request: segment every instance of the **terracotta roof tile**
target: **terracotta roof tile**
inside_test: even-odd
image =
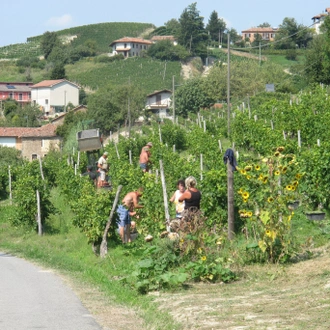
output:
[[[110,45],[111,46],[116,43],[135,43],[146,44],[150,45],[153,43],[149,40],[147,40],[140,38],[125,37],[120,39],[119,39],[112,42]]]
[[[60,79],[56,80],[45,80],[38,83],[30,87],[33,88],[50,87],[51,87],[58,84],[62,82],[68,82],[69,84],[76,85],[78,87],[77,85],[65,79]]]
[[[259,33],[274,33],[278,31],[278,29],[277,28],[267,27],[263,28],[259,27],[253,27],[246,30],[243,30],[242,33],[247,33],[245,32],[252,33],[254,32]]]
[[[55,130],[56,132],[56,126],[52,124],[46,124],[46,125],[39,127],[0,127],[0,137],[55,137],[56,135]]]

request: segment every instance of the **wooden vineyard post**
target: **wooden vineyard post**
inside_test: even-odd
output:
[[[104,231],[102,240],[100,248],[100,254],[101,258],[104,258],[106,255],[108,251],[107,246],[107,237],[109,229],[111,225],[112,219],[118,203],[120,193],[122,189],[122,185],[120,185],[117,190],[114,202],[110,213],[109,218]]]
[[[12,188],[11,179],[11,175],[10,164],[8,167],[9,186],[9,193],[10,205],[12,205]]]
[[[166,187],[165,177],[162,160],[159,160],[160,164],[160,170],[162,186],[163,191],[164,205],[165,210],[166,226],[168,232],[170,232],[170,216],[169,212],[167,196]]]
[[[42,236],[42,231],[41,214],[40,199],[40,195],[38,190],[36,191],[37,205],[37,217],[38,231],[38,235]]]

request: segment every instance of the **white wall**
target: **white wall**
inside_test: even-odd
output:
[[[0,145],[2,146],[11,147],[15,148],[16,146],[16,138],[12,137],[0,137]]]
[[[38,105],[44,107],[44,112],[50,112],[52,106],[65,106],[71,102],[75,106],[79,106],[79,88],[71,83],[66,82],[62,82],[52,87],[33,88],[31,92],[31,98],[33,103],[34,99]],[[46,104],[46,100],[48,100],[48,104]]]

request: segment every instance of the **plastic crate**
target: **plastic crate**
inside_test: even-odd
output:
[[[99,150],[102,146],[101,138],[100,134],[99,129],[88,129],[90,130],[85,130],[78,132],[77,133],[78,149],[81,151],[86,151]]]

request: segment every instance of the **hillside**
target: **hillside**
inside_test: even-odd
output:
[[[97,52],[102,53],[109,52],[109,44],[114,40],[127,36],[134,37],[138,37],[142,35],[146,32],[150,32],[150,29],[156,27],[150,23],[118,22],[110,22],[108,23],[102,23],[86,25],[62,30],[56,32],[61,38],[63,42],[71,41],[74,47],[84,44],[89,39],[96,41],[97,47]],[[16,44],[0,47],[0,59],[7,58],[18,58],[24,56],[37,56],[42,55],[40,48],[40,41],[43,35],[36,36],[27,38],[27,43]]]
[[[130,83],[137,85],[145,89],[148,94],[155,90],[166,89],[172,89],[172,76],[180,77],[181,66],[180,62],[167,62],[145,58],[135,57],[124,60],[107,63],[95,63],[88,60],[79,61],[73,65],[67,65],[66,68],[68,79],[75,82],[84,87],[88,86],[89,88],[94,90],[107,84],[120,85]]]

